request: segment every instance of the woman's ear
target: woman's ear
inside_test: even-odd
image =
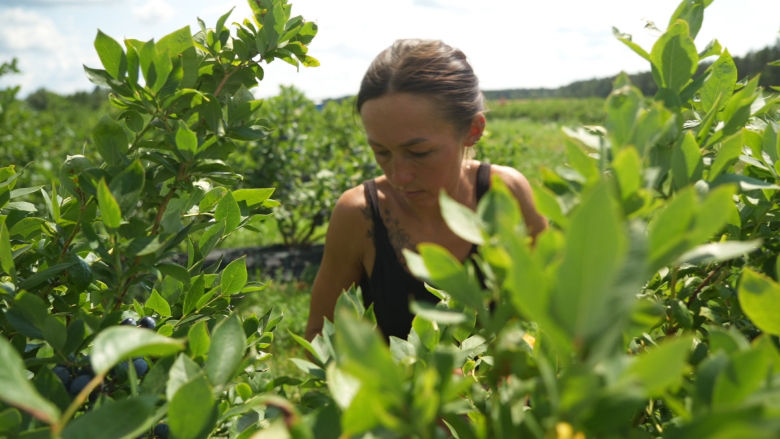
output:
[[[465,146],[472,146],[478,142],[482,136],[485,129],[486,123],[486,119],[483,113],[480,112],[473,118],[468,131],[465,141]]]

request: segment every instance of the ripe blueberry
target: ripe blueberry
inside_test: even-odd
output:
[[[66,389],[67,389],[70,383],[72,378],[69,370],[65,366],[61,365],[57,365],[51,370],[62,382]]]
[[[153,430],[153,434],[155,438],[162,439],[167,439],[169,436],[169,428],[168,424],[164,423],[160,423],[155,426]]]
[[[136,375],[140,378],[144,376],[148,372],[149,368],[148,363],[141,357],[133,359],[133,365],[136,371]]]
[[[137,323],[135,319],[131,318],[125,318],[120,324],[120,325],[131,326],[137,326],[138,323]]]
[[[89,375],[84,375],[82,374],[73,379],[68,389],[68,393],[72,396],[75,396],[79,394],[89,382],[93,377]]]
[[[156,327],[156,322],[154,318],[150,317],[146,316],[148,317],[144,317],[138,322],[138,326],[149,329],[155,329]]]

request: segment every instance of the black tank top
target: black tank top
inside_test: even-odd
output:
[[[422,282],[410,274],[398,259],[389,239],[387,230],[380,215],[376,183],[373,179],[363,183],[367,205],[371,209],[374,233],[375,259],[371,276],[364,274],[360,285],[365,306],[373,305],[378,326],[387,339],[391,336],[406,339],[411,328],[413,316],[409,309],[410,298],[416,301],[424,301],[436,304],[439,299],[428,291]],[[481,163],[478,169],[475,189],[477,202],[490,187],[490,163]],[[477,246],[473,244],[467,259],[476,252]]]

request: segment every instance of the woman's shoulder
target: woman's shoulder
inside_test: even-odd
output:
[[[332,213],[331,222],[335,219],[339,220],[343,220],[351,222],[360,221],[366,218],[366,213],[369,207],[366,198],[366,189],[364,184],[361,184],[344,191],[337,200]]]
[[[526,177],[519,171],[512,167],[495,164],[491,166],[491,175],[498,176],[502,181],[507,186],[519,203],[522,212],[526,223],[532,236],[534,236],[547,227],[547,221],[536,209],[533,198],[533,191],[531,185]]]
[[[374,213],[370,200],[371,196],[366,192],[370,190],[365,182],[343,192],[336,202],[331,214],[329,227],[338,239],[345,238],[353,241],[353,244],[357,244],[359,240],[355,240],[356,232],[369,237],[373,229]],[[366,231],[365,234],[359,232]]]
[[[518,170],[510,166],[491,164],[491,176],[498,176],[509,188],[513,193],[517,194],[525,191],[530,190],[530,185],[526,177]]]

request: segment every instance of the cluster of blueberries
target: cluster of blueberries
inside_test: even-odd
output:
[[[154,318],[147,316],[137,321],[132,318],[127,318],[122,321],[119,325],[130,326],[135,326],[143,328],[155,330],[156,326],[156,322]]]
[[[88,354],[77,362],[73,357],[73,363],[78,363],[82,365],[74,368],[59,363],[51,370],[61,381],[70,396],[74,397],[79,394],[94,377],[94,372],[91,366]],[[137,321],[132,318],[126,318],[119,325],[134,326],[153,330],[157,327],[155,319],[147,316],[142,318]],[[122,362],[109,372],[111,381],[121,382],[126,380],[130,362]],[[132,358],[132,363],[137,377],[142,378],[149,370],[150,366],[143,357]],[[169,437],[169,428],[167,424],[161,422],[153,428],[153,438],[165,439]],[[99,392],[97,388],[89,395],[89,400],[94,401],[97,397]],[[106,386],[102,383],[100,391],[106,390]]]

